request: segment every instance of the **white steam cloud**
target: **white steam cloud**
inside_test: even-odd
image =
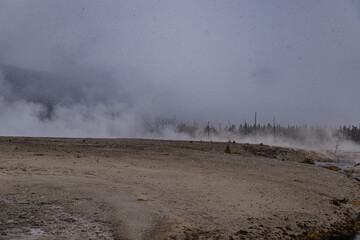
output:
[[[352,1],[307,1],[303,2],[265,1],[132,1],[22,1],[0,0],[0,135],[91,137],[149,137],[179,139],[191,138],[221,140],[254,141],[252,137],[246,139],[238,135],[223,133],[209,137],[203,130],[208,121],[215,124],[253,122],[252,117],[256,110],[259,114],[259,123],[264,124],[271,121],[275,115],[281,125],[314,124],[335,126],[352,124],[359,125],[360,112],[355,110],[360,100],[360,76],[358,60],[360,53],[360,6]],[[178,119],[177,123],[199,121],[196,134],[190,134],[179,130],[176,125],[166,125],[156,128],[156,118],[163,119]],[[257,142],[271,143],[271,135],[257,137]],[[329,129],[330,146],[336,144],[337,140]],[[311,147],[313,138],[312,133],[304,133]],[[278,138],[276,144],[286,144]]]
[[[102,75],[97,72],[86,72],[64,76],[59,76],[42,72],[32,71],[14,67],[2,66],[0,78],[0,108],[2,112],[0,119],[0,127],[2,135],[83,137],[140,137],[143,133],[140,116],[136,112],[135,102],[123,92],[123,88],[106,74]],[[102,77],[109,81],[95,81]]]

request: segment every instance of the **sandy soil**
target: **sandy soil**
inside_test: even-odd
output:
[[[360,183],[340,173],[309,164],[312,159],[296,151],[270,147],[264,150],[262,145],[229,144],[230,153],[224,153],[227,143],[125,139],[73,139],[17,138],[1,137],[0,142],[0,239],[317,239],[350,235],[359,227],[360,213]]]

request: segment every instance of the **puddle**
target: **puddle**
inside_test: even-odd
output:
[[[41,235],[45,232],[44,231],[40,229],[31,228],[27,227],[26,229],[28,230],[31,235],[37,235],[35,236]]]
[[[360,240],[360,232],[355,236],[354,240]]]

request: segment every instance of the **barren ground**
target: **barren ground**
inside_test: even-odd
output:
[[[352,233],[359,227],[360,213],[360,183],[340,173],[309,164],[314,159],[286,149],[272,148],[263,151],[261,145],[229,144],[232,154],[224,153],[227,143],[143,140],[137,139],[66,139],[44,138],[19,138],[1,137],[0,142],[0,239],[322,239],[338,238]]]

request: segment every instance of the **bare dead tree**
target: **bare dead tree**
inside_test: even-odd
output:
[[[276,143],[276,125],[275,116],[274,114],[273,127],[274,140]]]
[[[207,127],[208,133],[208,137],[210,137],[210,124],[208,120],[208,126]]]
[[[257,112],[255,112],[255,119],[254,128],[254,132],[255,142],[257,138]]]
[[[340,144],[339,145],[339,141],[337,141],[336,143],[335,152],[334,150],[334,155],[336,155],[338,148]]]

